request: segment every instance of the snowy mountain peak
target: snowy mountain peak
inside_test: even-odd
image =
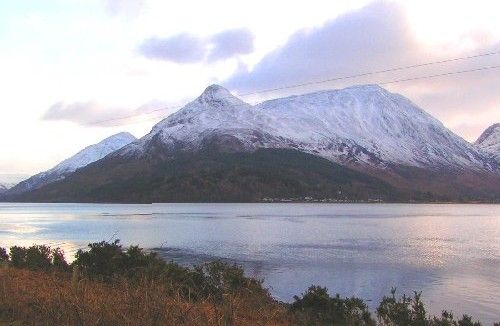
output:
[[[378,92],[390,94],[391,93],[384,88],[377,84],[362,84],[360,85],[355,85],[342,89],[345,91],[350,91],[348,90],[355,91],[374,92]]]
[[[476,141],[475,144],[484,150],[492,154],[500,162],[500,123],[496,123],[487,128]]]
[[[128,132],[122,132],[115,134],[106,138],[100,142],[95,145],[106,144],[114,144],[118,143],[118,145],[122,143],[126,143],[127,144],[136,140],[137,140],[137,138]]]
[[[96,144],[91,145],[85,148],[73,156],[63,161],[50,170],[48,171],[63,171],[72,172],[79,168],[80,168],[100,159],[109,154],[136,140],[134,136],[127,132],[120,132],[122,133],[115,134],[107,138]]]
[[[377,85],[361,85],[341,89],[327,90],[275,99],[263,102],[254,106],[243,102],[221,86],[212,85],[197,99],[158,123],[148,135],[119,151],[115,155],[143,155],[151,150],[161,150],[168,158],[179,152],[193,152],[209,149],[240,151],[251,151],[261,148],[291,148],[323,157],[335,162],[348,165],[366,165],[384,168],[391,165],[400,165],[432,168],[453,167],[481,169],[497,169],[497,164],[474,146],[451,132],[439,121],[401,95],[392,93]]]
[[[218,85],[214,84],[207,87],[202,94],[195,100],[201,104],[207,105],[211,107],[218,107],[232,105],[243,105],[247,104],[232,94],[225,88]]]
[[[476,141],[475,143],[479,145],[490,142],[494,139],[496,135],[500,135],[500,123],[495,123],[487,128],[480,136]]]

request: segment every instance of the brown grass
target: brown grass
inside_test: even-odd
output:
[[[224,303],[217,304],[210,300],[194,302],[177,295],[173,295],[163,285],[153,281],[140,280],[136,282],[131,282],[125,279],[104,283],[83,279],[76,281],[71,279],[70,273],[49,273],[2,267],[0,271],[0,324],[13,325],[289,325],[293,323],[286,317],[286,308],[273,301],[263,302],[261,297],[243,296],[236,295],[226,296]]]

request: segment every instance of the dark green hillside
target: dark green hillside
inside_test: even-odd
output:
[[[62,181],[51,184],[33,192],[25,194],[15,199],[23,201],[72,202],[246,202],[259,201],[266,197],[277,198],[291,198],[304,197],[340,199],[361,199],[378,198],[396,200],[400,199],[400,192],[386,182],[331,162],[323,158],[293,150],[273,149],[261,149],[252,153],[204,153],[180,155],[168,160],[107,158],[85,167]]]

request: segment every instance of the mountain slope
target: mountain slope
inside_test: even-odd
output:
[[[5,192],[9,189],[11,188],[21,181],[27,178],[28,177],[27,175],[17,174],[0,174],[0,194],[1,194]]]
[[[19,198],[24,201],[49,201],[64,202],[68,201],[95,202],[248,202],[260,201],[264,198],[302,198],[306,196],[317,198],[346,199],[392,198],[397,192],[395,188],[380,180],[334,163],[319,157],[293,150],[279,149],[260,149],[254,152],[182,154],[168,161],[156,162],[139,159],[108,158],[94,163],[83,169],[77,171],[62,181],[51,184],[36,191],[24,194]]]
[[[0,194],[3,194],[4,193],[13,186],[14,186],[14,185],[7,183],[0,183]]]
[[[91,145],[87,147],[71,157],[61,162],[52,168],[46,171],[35,175],[19,183],[15,186],[5,192],[8,195],[14,195],[34,190],[51,183],[63,179],[78,169],[98,160],[132,142],[137,139],[129,133],[123,132],[109,137],[96,144]]]
[[[468,168],[487,171],[498,170],[497,164],[478,149],[447,129],[437,120],[400,95],[393,94],[376,85],[357,86],[339,90],[325,91],[267,101],[255,106],[243,102],[220,86],[212,85],[197,99],[153,127],[152,131],[139,141],[119,151],[116,155],[135,156],[148,155],[149,150],[160,151],[167,157],[178,152],[194,152],[209,148],[225,151],[252,151],[258,148],[291,148],[318,155],[341,164],[367,165],[383,168],[391,164],[430,168]]]
[[[475,143],[477,146],[481,148],[485,151],[491,153],[496,160],[500,163],[500,123],[496,123],[487,128],[480,136]]]

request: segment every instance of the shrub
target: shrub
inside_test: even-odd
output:
[[[395,293],[397,288],[393,288],[391,291],[391,296],[383,298],[377,309],[377,313],[379,320],[382,325],[391,325],[426,326],[426,313],[425,308],[420,298],[422,294],[415,292],[413,298],[403,295],[400,299],[396,299]]]
[[[6,249],[2,247],[0,247],[0,262],[8,261],[9,257],[9,255],[7,253]]]
[[[73,264],[82,268],[82,272],[91,278],[108,279],[115,274],[122,270],[122,256],[123,254],[121,246],[118,239],[111,243],[104,241],[96,243],[92,243],[87,246],[91,249],[87,251],[78,250],[75,257],[76,258]]]
[[[256,295],[265,298],[270,298],[268,291],[262,285],[262,281],[251,278],[245,277],[243,268],[235,264],[231,265],[220,261],[214,261],[194,267],[194,272],[192,276],[194,287],[200,289],[202,296],[219,301],[223,300],[224,294],[236,294],[240,293]]]
[[[26,267],[33,270],[46,270],[50,268],[52,264],[51,250],[48,246],[42,245],[34,245],[29,247],[26,251],[25,259]]]
[[[341,298],[338,294],[334,297],[329,296],[327,288],[316,286],[311,286],[301,297],[295,296],[294,301],[289,308],[297,317],[301,324],[312,325],[375,325],[375,321],[372,318],[367,306],[361,299],[355,298]]]
[[[10,248],[10,254],[9,252],[10,260],[12,266],[17,267],[25,267],[26,265],[26,254],[27,250],[25,247],[13,246],[11,247]]]
[[[12,246],[10,249],[10,262],[13,267],[22,267],[34,270],[45,270],[54,269],[67,270],[68,265],[64,257],[64,252],[59,248],[52,249],[48,246],[42,245],[35,245],[28,247]]]
[[[91,249],[86,251],[82,250],[78,250],[75,257],[74,265],[81,267],[83,273],[89,278],[107,281],[114,277],[121,276],[133,277],[138,275],[143,276],[148,275],[152,276],[153,272],[160,272],[160,268],[165,264],[162,260],[157,257],[156,253],[147,253],[137,246],[131,246],[126,250],[124,250],[117,239],[113,242],[108,242],[104,241],[96,243],[92,243],[87,246]]]
[[[166,290],[190,300],[198,300],[209,299],[215,302],[223,302],[225,294],[242,294],[258,296],[262,299],[272,299],[267,290],[262,287],[262,282],[254,279],[245,277],[243,269],[236,265],[230,265],[220,261],[211,262],[191,268],[185,268],[173,262],[166,262],[158,257],[156,253],[148,253],[137,246],[131,246],[124,250],[117,239],[111,243],[107,242],[92,243],[88,245],[89,250],[79,250],[76,255],[76,259],[73,264],[80,267],[83,275],[91,279],[108,282],[115,278],[124,277],[131,281],[141,281],[148,280],[159,282],[164,285]]]
[[[404,295],[398,300],[395,295],[396,288],[391,289],[391,296],[383,298],[377,310],[380,325],[397,326],[401,325],[416,326],[481,326],[480,322],[473,322],[471,317],[467,315],[463,315],[462,319],[455,320],[452,313],[447,311],[443,311],[441,317],[427,317],[425,307],[421,299],[421,293],[415,291],[413,297],[408,297]]]
[[[64,251],[59,248],[54,248],[56,249],[52,249],[51,253],[52,265],[55,269],[57,269],[65,271],[69,269],[69,265],[66,260],[64,256]]]

